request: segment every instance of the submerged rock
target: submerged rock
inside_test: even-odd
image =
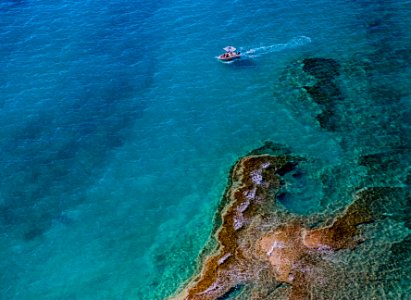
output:
[[[325,105],[332,104],[333,102],[341,99],[341,93],[339,89],[335,83],[331,81],[330,82],[326,81],[323,81],[319,83],[318,82],[313,86],[302,86],[313,99],[315,102],[321,105]]]
[[[313,85],[304,85],[303,88],[317,104],[321,106],[321,112],[316,117],[321,127],[330,131],[335,131],[336,129],[335,106],[338,101],[342,101],[343,99],[341,92],[334,80],[336,77],[340,75],[340,66],[334,59],[320,58],[309,58],[303,60],[303,71],[316,78],[316,83]]]
[[[288,90],[286,102],[293,107],[290,109],[300,116],[302,110],[311,114],[318,122],[321,127],[329,131],[335,131],[339,129],[342,121],[338,111],[339,107],[345,100],[339,84],[338,77],[343,74],[341,65],[333,59],[329,58],[314,57],[296,61],[289,66],[281,77],[278,90]],[[284,98],[282,94],[277,97]]]
[[[255,224],[262,225],[270,202],[273,196],[272,191],[278,190],[281,184],[279,176],[274,173],[284,167],[290,159],[286,156],[280,157],[263,155],[259,156],[249,156],[239,161],[233,169],[231,177],[231,184],[224,197],[226,204],[220,211],[221,219],[221,225],[216,230],[214,236],[218,243],[218,247],[205,261],[200,274],[190,282],[184,291],[173,299],[218,299],[229,293],[234,287],[254,281],[259,268],[268,269],[264,263],[256,261],[252,257],[253,253],[249,251],[250,247],[254,247],[257,238],[260,234]]]
[[[368,280],[367,268],[362,265],[363,271],[346,278],[341,270],[349,271],[351,267],[335,258],[342,249],[346,249],[359,257],[356,253],[365,254],[357,249],[359,244],[367,241],[367,225],[376,221],[379,225],[385,219],[403,212],[407,203],[406,190],[401,188],[380,187],[363,189],[357,192],[352,203],[343,211],[328,222],[324,222],[324,217],[319,215],[304,217],[287,212],[275,199],[284,181],[282,175],[298,167],[298,159],[291,156],[251,155],[240,159],[232,170],[231,179],[218,213],[219,217],[213,236],[217,243],[216,247],[203,261],[199,274],[195,275],[180,293],[170,299],[179,300],[256,299],[278,299],[301,300],[310,298],[319,299],[340,299],[345,290],[336,289],[336,286],[350,285],[353,279],[357,285]],[[404,226],[399,223],[388,227],[403,230]],[[353,295],[351,290],[344,295]],[[311,224],[317,224],[314,229]],[[373,260],[379,260],[377,255]],[[365,255],[362,260],[368,259]],[[391,231],[390,235],[395,236]]]
[[[340,65],[335,60],[327,58],[308,58],[303,60],[303,70],[316,78],[321,81],[326,80],[331,80],[336,76],[340,75]]]

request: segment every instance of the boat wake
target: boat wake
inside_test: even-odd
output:
[[[304,36],[301,36],[293,38],[286,43],[274,44],[272,45],[249,49],[249,50],[245,51],[245,53],[249,58],[253,58],[275,52],[279,52],[287,49],[291,49],[299,47],[304,46],[311,43],[311,38]]]

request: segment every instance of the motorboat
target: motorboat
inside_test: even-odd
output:
[[[236,52],[236,48],[232,46],[228,46],[224,48],[223,48],[226,52],[218,56],[218,59],[221,61],[232,61],[240,58],[241,57],[241,53],[240,52]]]
[[[239,59],[241,56],[242,55],[238,52],[229,52],[222,54],[219,56],[218,57],[219,60],[224,61],[231,61],[237,59]]]

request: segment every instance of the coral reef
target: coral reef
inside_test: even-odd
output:
[[[341,101],[342,99],[341,91],[335,82],[335,78],[340,75],[340,66],[334,59],[320,58],[308,58],[303,60],[303,71],[316,78],[316,83],[310,86],[306,85],[303,87],[316,103],[322,107],[322,112],[315,117],[317,119],[321,127],[335,132],[335,120],[333,120],[335,112],[335,106],[337,101]]]
[[[230,186],[226,190],[216,223],[214,237],[218,245],[204,260],[200,271],[173,300],[194,300],[239,299],[243,296],[247,299],[285,299],[294,300],[307,299],[318,293],[315,299],[328,299],[323,293],[334,291],[338,281],[339,264],[330,261],[329,255],[334,255],[343,249],[353,250],[365,239],[364,226],[369,223],[402,213],[408,204],[405,189],[384,187],[363,189],[356,193],[352,204],[327,222],[323,223],[323,216],[316,215],[304,217],[289,213],[274,200],[284,182],[282,178],[286,173],[298,167],[299,159],[288,155],[277,156],[269,155],[250,155],[239,160],[232,170]]]
[[[288,157],[274,157],[266,155],[260,156],[250,156],[243,159],[234,167],[231,178],[232,182],[224,197],[225,206],[221,208],[221,225],[216,229],[215,238],[218,243],[218,247],[205,262],[201,272],[176,299],[217,299],[228,293],[237,286],[250,282],[260,269],[268,269],[264,264],[253,259],[253,253],[249,250],[256,244],[256,237],[260,236],[258,228],[268,216],[265,216],[271,202],[267,199],[273,199],[275,191],[280,187],[281,183],[280,177],[275,174],[288,166],[289,161]]]
[[[407,96],[404,90],[396,84],[395,75],[392,80],[387,80],[388,70],[373,59],[375,54],[362,55],[358,54],[351,57],[337,57],[333,58],[315,57],[296,60],[287,66],[275,87],[282,94],[275,94],[299,119],[306,123],[315,122],[323,129],[331,133],[343,150],[353,156],[352,160],[367,169],[367,176],[361,177],[364,182],[358,186],[400,186],[406,183],[408,170],[403,168],[411,160],[409,129],[410,131],[409,108],[403,103]],[[385,61],[395,60],[391,55],[383,54]],[[397,68],[401,67],[393,61],[392,64]],[[341,188],[348,185],[340,184]]]

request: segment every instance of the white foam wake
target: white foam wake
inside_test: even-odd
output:
[[[257,57],[270,53],[283,51],[283,50],[295,48],[303,46],[308,44],[311,43],[311,38],[304,36],[301,36],[293,38],[286,43],[274,44],[272,45],[255,48],[250,49],[245,52],[249,57]]]

